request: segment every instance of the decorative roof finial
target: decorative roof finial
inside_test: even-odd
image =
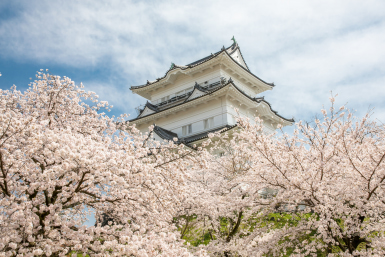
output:
[[[233,36],[231,40],[233,40],[234,43],[232,44],[236,44],[237,43],[234,36]]]
[[[224,45],[221,50],[224,51],[225,49]]]
[[[170,68],[170,70],[174,68],[175,65],[172,61]]]

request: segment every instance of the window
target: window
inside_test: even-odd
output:
[[[191,134],[192,134],[192,124],[188,124],[188,125],[182,127],[182,135],[185,136]]]
[[[207,119],[206,119],[202,122],[204,122],[204,129],[206,130],[214,127],[214,118],[212,117]]]

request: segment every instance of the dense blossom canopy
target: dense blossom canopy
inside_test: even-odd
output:
[[[322,110],[323,117],[311,123],[298,122],[293,135],[281,134],[267,135],[263,133],[263,122],[258,118],[251,122],[246,119],[238,119],[239,130],[227,135],[213,134],[208,142],[207,153],[196,157],[195,165],[190,169],[192,173],[191,188],[195,194],[191,193],[184,211],[179,213],[181,218],[178,224],[186,239],[192,236],[207,244],[206,249],[209,253],[223,256],[342,256],[385,256],[385,130],[383,124],[377,124],[369,119],[369,114],[359,121],[344,107],[335,110],[333,96],[330,111]]]
[[[39,72],[38,78],[26,92],[22,93],[13,88],[0,93],[0,256],[64,256],[70,253],[87,253],[93,256],[180,256],[189,255],[176,234],[171,220],[184,193],[181,191],[185,176],[183,156],[190,153],[171,143],[162,146],[146,135],[141,135],[134,127],[126,126],[122,119],[114,120],[100,111],[111,108],[106,102],[98,102],[95,93],[82,91],[82,86],[77,86],[67,77],[62,78]],[[99,214],[106,214],[115,221],[110,226],[87,227],[82,225],[86,217],[92,212]]]
[[[370,121],[369,115],[358,121],[343,107],[334,110],[334,98],[330,111],[322,110],[323,117],[311,123],[299,122],[293,135],[263,134],[263,122],[258,117],[253,121],[239,118],[237,129],[230,132],[210,134],[209,139],[194,149],[169,142],[154,142],[151,131],[143,135],[133,126],[124,121],[124,116],[117,119],[110,118],[101,111],[112,108],[105,102],[99,102],[96,95],[77,86],[68,78],[62,78],[39,72],[37,79],[24,94],[14,88],[0,92],[0,256],[65,256],[83,253],[92,256],[340,256],[385,256],[385,130],[383,125]],[[93,213],[98,218],[108,217],[109,222],[88,227],[81,224]]]

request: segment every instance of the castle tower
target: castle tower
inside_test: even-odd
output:
[[[275,87],[273,83],[268,83],[251,73],[243,57],[239,46],[233,37],[234,43],[230,46],[199,60],[183,66],[172,63],[170,68],[164,76],[153,81],[147,81],[145,85],[134,86],[130,88],[133,92],[147,99],[147,103],[143,107],[138,109],[138,116],[129,122],[136,124],[137,128],[143,132],[147,131],[149,126],[155,124],[154,135],[158,140],[172,140],[177,137],[179,143],[183,143],[191,146],[206,138],[208,133],[219,130],[226,131],[236,127],[235,112],[234,108],[238,109],[240,115],[252,118],[256,115],[263,119],[265,132],[274,132],[278,124],[284,126],[291,125],[295,120],[287,119],[279,115],[263,97],[257,97],[257,95],[267,90],[271,90]]]

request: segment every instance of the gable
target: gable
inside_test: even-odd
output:
[[[245,68],[248,70],[248,68],[246,64],[245,60],[244,60],[239,48],[237,48],[234,52],[230,54],[231,57]]]
[[[138,117],[138,118],[141,117],[146,116],[150,114],[155,113],[155,111],[154,111],[149,108],[148,107],[147,105],[142,112]]]
[[[185,101],[188,101],[201,96],[206,94],[205,92],[201,91],[196,88],[195,87],[192,93]]]

